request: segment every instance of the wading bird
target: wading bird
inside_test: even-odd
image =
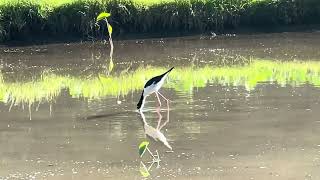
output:
[[[165,80],[168,74],[174,67],[173,67],[166,72],[158,76],[156,76],[147,81],[142,92],[140,99],[137,105],[137,109],[140,111],[143,109],[146,97],[151,94],[154,93],[155,93],[159,103],[160,108],[161,106],[161,102],[159,96],[159,95],[163,97],[167,102],[168,109],[169,107],[169,100],[160,93],[159,90],[164,83]]]

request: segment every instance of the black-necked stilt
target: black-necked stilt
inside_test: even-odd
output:
[[[166,98],[160,93],[159,94],[159,90],[164,83],[164,81],[166,78],[168,74],[174,67],[173,67],[166,72],[158,76],[156,76],[147,81],[142,92],[140,99],[137,105],[137,109],[142,110],[145,102],[146,97],[151,94],[154,93],[155,93],[159,103],[159,106],[161,106],[161,102],[159,98],[159,95],[163,97],[167,102],[167,106],[169,106],[168,101],[170,101]]]

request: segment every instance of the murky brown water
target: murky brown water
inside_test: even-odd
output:
[[[149,179],[302,179],[320,179],[320,110],[320,86],[302,78],[293,76],[292,79],[303,83],[296,86],[280,84],[275,81],[261,81],[249,90],[241,85],[233,85],[210,81],[204,86],[193,83],[193,88],[182,91],[176,90],[179,85],[178,78],[169,80],[172,86],[162,89],[162,93],[173,101],[168,112],[164,101],[161,112],[162,118],[155,112],[156,102],[155,96],[149,97],[144,118],[134,110],[141,91],[131,90],[126,94],[117,95],[107,94],[92,96],[87,95],[86,91],[95,92],[96,85],[87,85],[89,90],[68,88],[81,85],[72,83],[67,86],[61,85],[62,90],[49,97],[39,95],[47,90],[39,89],[36,94],[24,88],[26,84],[41,81],[45,73],[59,75],[67,79],[64,84],[77,78],[84,81],[96,76],[106,73],[106,60],[108,56],[108,48],[99,44],[63,44],[27,47],[2,47],[0,55],[2,83],[0,87],[0,161],[0,179],[143,179],[139,169],[142,161],[146,166],[151,159],[147,156],[140,158],[138,152],[138,144],[147,139],[150,143],[149,147],[152,152],[158,151],[161,159],[160,167],[151,166]],[[320,33],[285,33],[281,34],[230,36],[211,39],[206,37],[195,37],[174,39],[115,42],[114,69],[110,74],[121,77],[120,71],[126,69],[129,74],[134,72],[141,66],[165,67],[174,66],[178,69],[191,66],[195,68],[207,65],[214,67],[234,64],[248,66],[240,60],[250,58],[269,61],[280,60],[297,60],[315,63],[319,62],[320,52]],[[164,135],[174,152],[169,152],[169,147],[145,134],[153,133],[159,135]],[[320,79],[320,72],[313,73],[312,79]],[[55,86],[60,81],[54,80],[47,86]],[[162,126],[159,133],[157,129],[159,121]],[[21,92],[13,93],[21,87]],[[15,99],[14,103],[9,99]]]

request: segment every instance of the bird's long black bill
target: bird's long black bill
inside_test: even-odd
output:
[[[166,74],[173,70],[175,68],[174,67],[170,68],[167,72],[163,73]]]

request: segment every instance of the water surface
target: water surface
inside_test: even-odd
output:
[[[149,179],[320,179],[320,142],[318,136],[320,132],[320,88],[320,64],[319,59],[320,33],[282,33],[263,35],[229,35],[214,37],[193,37],[115,42],[114,67],[110,73],[108,54],[108,46],[98,43],[68,44],[59,44],[25,47],[2,47],[0,59],[0,179],[143,179],[140,169],[141,161],[147,166],[151,158],[147,156],[140,158],[138,152],[139,143],[146,140],[150,142],[149,148],[153,152],[158,151],[161,159],[160,167],[151,166]],[[175,66],[161,92],[171,100],[169,112],[163,100],[160,114],[156,112],[157,102],[153,95],[148,97],[144,117],[135,111],[141,88],[147,79],[164,71],[171,66]],[[153,140],[154,134],[163,135],[168,144]],[[173,148],[171,153],[168,145]]]

